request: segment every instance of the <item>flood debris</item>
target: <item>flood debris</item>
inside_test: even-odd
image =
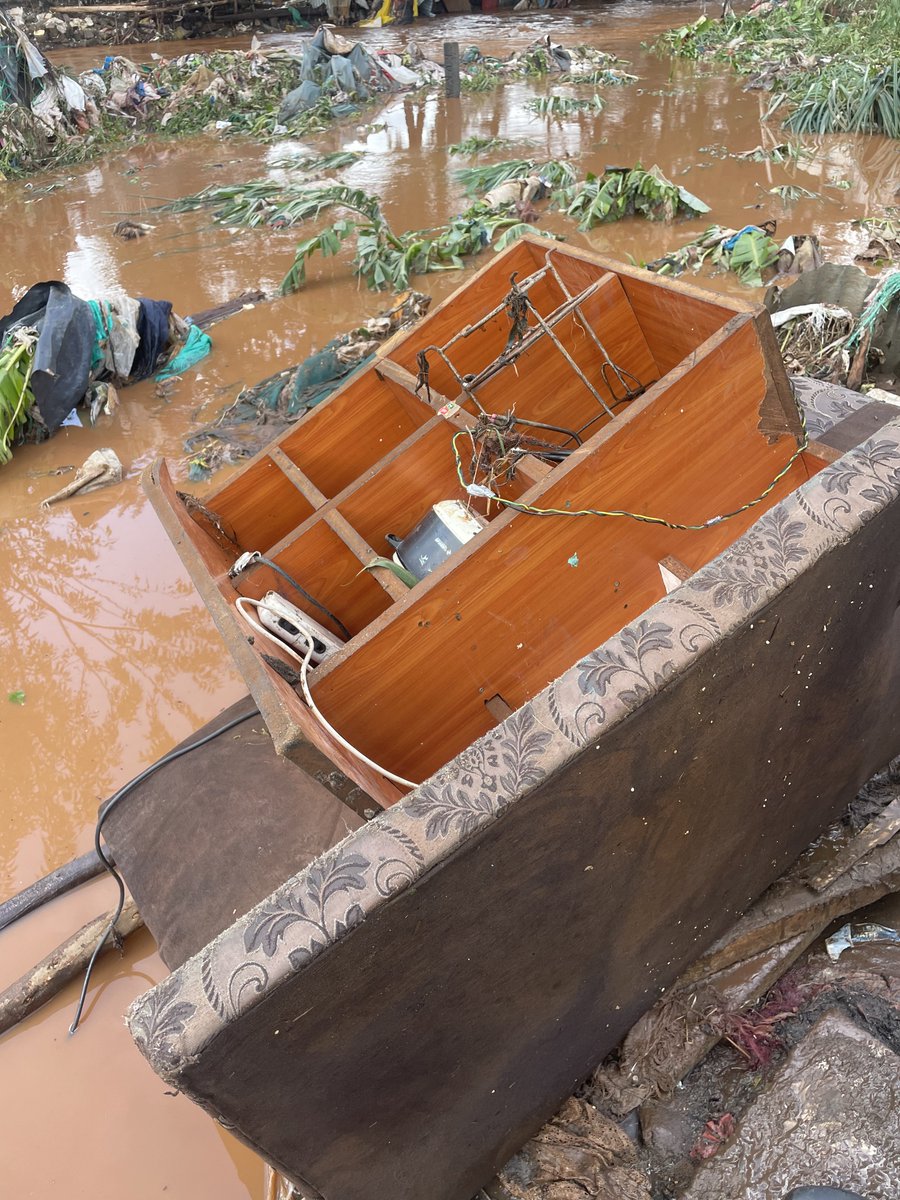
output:
[[[682,187],[669,181],[656,164],[647,171],[637,164],[633,167],[609,167],[599,176],[590,174],[582,181],[560,191],[557,201],[565,214],[579,220],[579,229],[587,230],[601,223],[615,221],[627,216],[638,216],[653,220],[671,221],[681,216],[695,216],[710,212],[709,206]]]
[[[93,491],[111,484],[121,482],[123,475],[122,465],[114,450],[110,448],[102,448],[92,452],[77,471],[73,479],[61,489],[41,502],[42,509],[76,494]]]
[[[136,240],[145,236],[153,230],[154,226],[144,223],[135,222],[127,218],[116,223],[113,230],[113,235],[124,240]]]
[[[337,336],[298,365],[284,369],[252,386],[242,388],[238,395],[213,422],[194,432],[185,441],[189,479],[206,480],[220,467],[253,456],[284,429],[325,399],[359,366],[369,360],[380,345],[399,330],[409,328],[426,313],[430,304],[430,296],[411,291],[400,297],[392,308],[363,322],[361,326]]]
[[[65,423],[79,424],[76,408],[87,406],[92,424],[102,412],[111,414],[118,403],[117,388],[145,379],[162,368],[162,375],[169,376],[194,366],[211,348],[211,341],[197,326],[178,317],[169,301],[112,294],[93,300],[80,299],[62,282],[46,281],[33,285],[0,321],[0,465],[9,461],[16,442],[39,442],[52,435]]]
[[[900,262],[900,213],[882,218],[868,218],[852,221],[853,225],[869,234],[870,239],[866,247],[854,256],[855,261],[877,266],[891,265]]]
[[[900,945],[900,931],[879,924],[869,923],[855,925],[847,923],[826,940],[826,950],[830,959],[834,962],[838,961],[844,951],[856,946],[876,944],[885,944]]]
[[[646,1175],[636,1167],[636,1149],[633,1141],[621,1128],[585,1100],[570,1098],[549,1122],[509,1161],[484,1191],[491,1200],[579,1200],[585,1196],[601,1200],[650,1200],[651,1193]]]
[[[120,948],[124,939],[142,927],[144,923],[132,899],[125,902],[113,929],[109,929],[109,919],[105,914],[90,921],[0,994],[0,1036],[48,1002],[69,982],[83,972],[96,949],[98,938],[106,931],[107,935],[102,952]]]
[[[467,47],[461,55],[461,85],[464,92],[485,92],[517,78],[537,78],[554,75],[560,82],[601,86],[616,86],[636,81],[637,77],[613,65],[622,61],[614,55],[595,46],[584,44],[567,47],[553,42],[548,34],[505,58],[486,55],[475,45]]]
[[[779,247],[773,236],[776,228],[774,220],[758,225],[748,225],[738,230],[718,225],[710,226],[698,237],[657,259],[644,264],[646,269],[658,273],[676,276],[689,269],[696,272],[706,265],[732,271],[746,286],[762,286],[766,271],[771,274],[779,254]]]
[[[0,22],[0,43],[12,48],[9,69],[0,73],[0,176],[22,176],[51,163],[58,165],[81,161],[102,150],[153,134],[190,135],[204,131],[226,136],[242,133],[265,139],[320,130],[336,119],[355,114],[374,97],[421,85],[440,74],[439,64],[420,62],[414,71],[390,52],[370,52],[360,43],[353,44],[327,25],[292,48],[262,47],[255,37],[249,50],[191,53],[138,65],[121,54],[109,55],[96,67],[73,78],[51,65],[21,27]]]
[[[900,326],[900,270],[887,270],[874,279],[852,265],[824,264],[803,274],[796,283],[772,288],[766,299],[790,370],[845,385],[856,391],[865,384],[894,377],[900,368],[900,347],[897,343],[897,333]]]

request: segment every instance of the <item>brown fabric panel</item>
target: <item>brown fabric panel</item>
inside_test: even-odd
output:
[[[784,587],[765,609],[705,654],[555,775],[521,798],[446,861],[391,900],[221,1031],[194,1061],[183,1063],[176,1078],[288,1172],[334,1200],[466,1200],[554,1111],[676,976],[726,929],[842,808],[848,796],[897,750],[900,661],[900,502],[895,501]]]
[[[324,785],[275,752],[264,723],[250,697],[244,697],[179,745],[188,744],[246,711],[246,721],[210,743],[159,769],[119,803],[104,824],[104,836],[165,962],[173,971],[282,883],[365,822],[336,798]]]
[[[857,411],[841,420],[829,430],[822,434],[819,440],[843,453],[860,444],[884,426],[900,417],[900,408],[892,404],[880,401],[872,401],[859,408]]]

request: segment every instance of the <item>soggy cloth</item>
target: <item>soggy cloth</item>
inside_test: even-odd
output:
[[[212,347],[211,339],[195,325],[190,325],[187,339],[178,353],[156,377],[159,382],[174,376],[178,375],[191,368],[208,355]]]
[[[0,319],[0,346],[13,328],[22,327],[38,329],[39,336],[35,352],[31,386],[37,411],[48,432],[53,433],[82,398],[88,387],[94,338],[94,328],[90,310],[86,302],[73,295],[67,285],[58,280],[35,284],[16,304],[10,314]]]
[[[132,366],[131,378],[135,381],[142,380],[153,374],[168,345],[169,335],[169,320],[172,310],[171,302],[142,298],[138,299],[140,308],[137,323],[137,330],[140,341]]]
[[[140,341],[137,325],[140,311],[140,302],[133,298],[125,296],[100,301],[92,300],[88,302],[94,320],[95,340],[91,362],[92,374],[98,378],[110,378],[123,381],[129,378]]]

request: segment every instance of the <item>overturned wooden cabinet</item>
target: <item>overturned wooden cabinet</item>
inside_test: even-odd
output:
[[[340,1200],[466,1200],[551,1113],[673,979],[794,859],[869,774],[897,750],[898,617],[900,425],[890,422],[844,456],[811,442],[764,310],[535,239],[522,239],[201,503],[178,495],[163,463],[152,467],[146,486],[283,754],[327,783],[340,798],[378,815],[251,909],[132,1009],[131,1029],[156,1070],[232,1127],[309,1196]],[[309,689],[338,742],[291,683],[295,660],[247,629],[233,602],[278,591],[324,625],[321,604],[350,636],[309,673]],[[480,515],[481,531],[411,588],[377,562],[440,501],[458,500]],[[233,575],[237,559],[258,551],[319,602],[312,606],[268,565]],[[348,750],[347,743],[398,778],[422,783],[410,793]]]

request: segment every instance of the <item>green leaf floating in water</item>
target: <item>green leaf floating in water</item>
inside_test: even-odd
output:
[[[20,689],[16,689],[8,694],[8,698],[9,702],[19,705],[23,705],[26,699],[26,695],[24,691]]]

